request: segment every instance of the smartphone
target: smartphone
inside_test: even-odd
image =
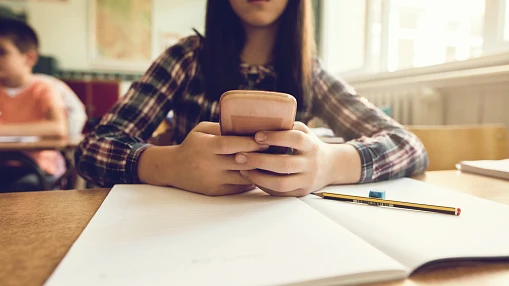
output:
[[[278,92],[243,90],[232,90],[223,93],[220,99],[220,121],[221,135],[253,136],[257,131],[280,131],[293,129],[293,125],[295,120],[297,104],[296,100],[292,95]],[[292,153],[290,148],[275,146],[271,146],[263,153],[272,153],[281,154]]]

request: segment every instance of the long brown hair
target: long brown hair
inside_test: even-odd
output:
[[[311,93],[312,59],[315,49],[315,44],[313,32],[313,18],[310,0],[289,0],[286,8],[278,20],[279,26],[273,53],[275,71],[277,75],[276,91],[288,93],[292,95],[297,99],[299,111],[305,111],[310,105]],[[240,55],[245,43],[245,33],[241,21],[232,8],[228,0],[208,0],[207,3],[204,50],[202,61],[206,88],[206,97],[210,100],[218,100],[221,94],[228,90],[239,88],[240,80]]]

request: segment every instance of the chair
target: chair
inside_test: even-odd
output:
[[[33,174],[36,175],[38,182],[38,190],[48,190],[52,188],[53,183],[46,178],[46,174],[34,160],[21,152],[1,152],[1,158],[3,162],[15,161],[19,163],[22,167],[31,169]]]
[[[505,126],[500,124],[488,125],[468,125],[462,126],[448,125],[426,126],[405,126],[421,140],[427,150],[429,158],[429,164],[428,171],[455,169],[455,165],[461,161],[466,160],[496,160],[509,158],[509,149],[508,132]]]
[[[17,162],[20,167],[31,170],[30,174],[34,174],[37,178],[38,185],[37,189],[43,191],[43,190],[68,189],[72,189],[76,181],[76,177],[75,170],[73,168],[71,160],[68,157],[64,150],[59,152],[64,156],[65,162],[65,172],[61,175],[51,180],[49,177],[33,159],[22,152],[12,152],[10,151],[0,152],[0,156],[1,162],[6,162],[10,161]]]

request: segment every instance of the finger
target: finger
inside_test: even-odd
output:
[[[287,131],[263,131],[255,133],[255,141],[259,144],[263,144],[279,146],[288,147],[301,151],[308,151],[313,147],[313,143],[310,137],[311,135],[299,130],[289,130]]]
[[[238,185],[249,185],[254,183],[250,181],[251,180],[245,178],[241,175],[239,171],[224,171],[223,173],[223,177],[221,181],[221,182],[225,184]]]
[[[301,131],[307,134],[312,134],[312,132],[310,128],[305,124],[299,121],[295,121],[293,126],[293,130],[296,130]]]
[[[208,195],[216,196],[227,195],[232,195],[242,193],[251,190],[256,187],[252,184],[244,185],[238,185],[224,184],[226,185],[222,185],[218,191]]]
[[[263,144],[259,144],[254,141],[252,137],[246,136],[216,136],[211,139],[211,146],[213,154],[234,154],[240,152],[251,152],[263,150],[267,149],[268,145]]]
[[[219,123],[202,121],[204,122],[200,122],[194,129],[195,132],[200,132],[208,134],[216,135],[220,135],[220,127]]]
[[[306,177],[303,173],[284,175],[273,173],[257,170],[252,170],[250,171],[242,171],[240,172],[242,176],[254,184],[260,187],[266,188],[272,190],[276,192],[288,192],[304,187],[306,184]]]
[[[233,171],[248,170],[252,170],[256,168],[244,163],[238,163],[235,158],[235,155],[216,155],[217,157],[215,164],[218,168],[222,170]]]
[[[264,170],[278,173],[282,174],[299,173],[307,171],[309,167],[306,160],[303,156],[293,155],[281,155],[258,153],[237,153],[235,156],[235,160],[239,165],[243,165],[253,167],[253,169],[260,169]]]

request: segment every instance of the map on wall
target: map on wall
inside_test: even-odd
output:
[[[151,61],[152,52],[152,1],[148,0],[93,0],[91,9],[92,13],[92,45],[94,62],[100,64],[105,68],[111,67],[128,66],[135,67]]]

